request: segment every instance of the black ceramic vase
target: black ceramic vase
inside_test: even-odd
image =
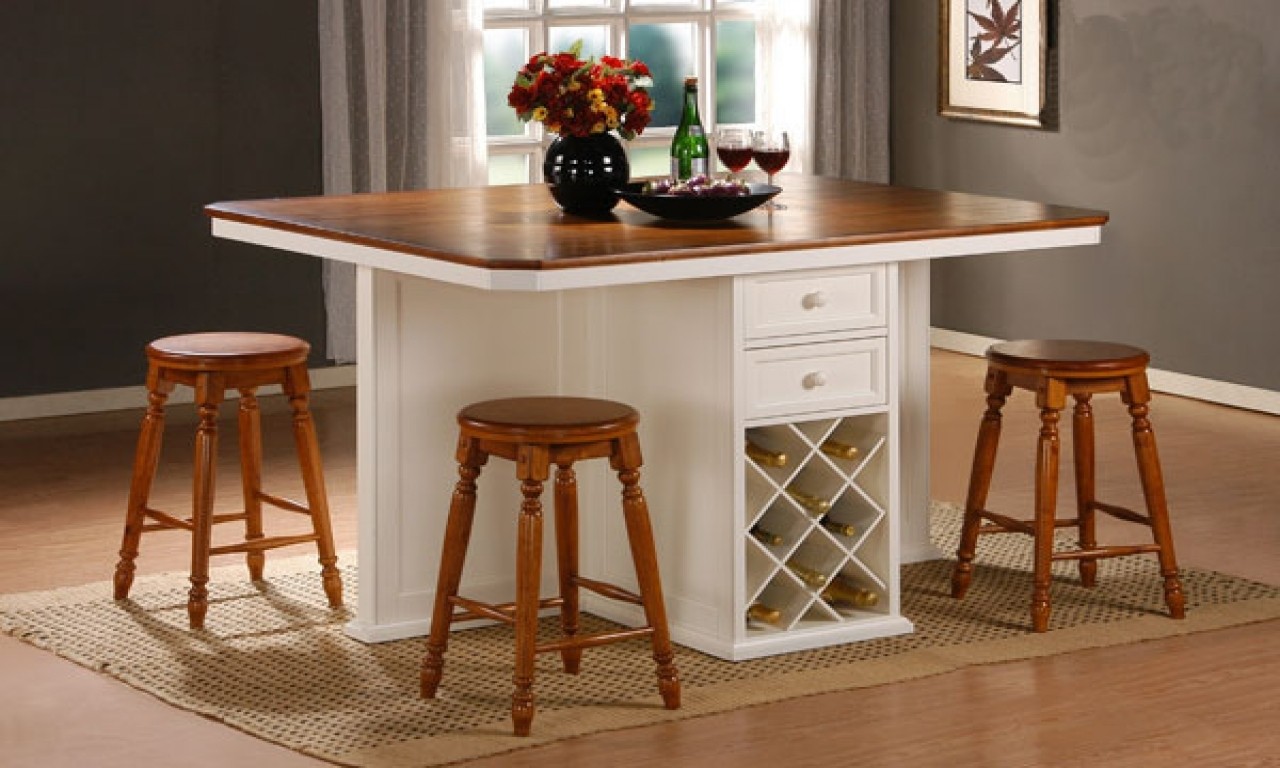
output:
[[[585,137],[560,136],[553,141],[546,152],[543,168],[544,176],[551,194],[560,208],[567,213],[584,216],[605,216],[615,207],[619,199],[617,191],[629,181],[629,163],[624,147],[614,134],[606,132]]]

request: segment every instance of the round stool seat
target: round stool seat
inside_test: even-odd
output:
[[[306,341],[287,335],[250,332],[208,332],[165,337],[152,342],[145,347],[148,358],[169,367],[187,370],[227,370],[287,367],[305,362],[311,347]]]
[[[457,417],[460,426],[491,439],[511,441],[558,442],[588,442],[605,438],[620,431],[633,429],[640,419],[637,411],[626,404],[608,400],[578,397],[542,396],[490,400],[469,405],[461,410]]]
[[[992,345],[986,352],[987,359],[1002,366],[1034,370],[1045,376],[1080,375],[1113,375],[1146,367],[1150,356],[1144,349],[1113,342],[1078,340],[1015,340]]]

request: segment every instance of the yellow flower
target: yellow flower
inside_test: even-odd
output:
[[[537,106],[532,113],[532,119],[539,122],[545,120],[548,114],[548,109],[544,106]]]
[[[602,89],[595,88],[588,92],[588,97],[591,101],[596,103],[604,101],[604,95]]]
[[[581,89],[582,85],[580,81],[576,80],[572,80],[569,82],[568,89],[570,91],[576,91]]]
[[[609,116],[606,121],[609,129],[617,129],[620,124],[619,120],[616,115]]]
[[[591,133],[603,133],[606,129],[606,124],[603,122],[597,122],[592,126]]]

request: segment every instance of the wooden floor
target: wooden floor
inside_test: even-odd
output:
[[[472,763],[481,766],[622,766],[986,766],[1280,766],[1280,621],[1212,633],[977,668],[879,688],[812,697],[671,724],[579,739]],[[144,694],[7,637],[0,637],[0,766],[319,766],[323,764],[165,705]],[[0,593],[42,589],[108,579],[115,560],[139,412],[128,412],[0,424]],[[1280,418],[1158,395],[1151,413],[1160,445],[1180,559],[1184,563],[1280,584]],[[962,501],[975,429],[982,409],[982,363],[974,358],[934,352],[932,495]],[[355,544],[354,394],[341,390],[318,393],[316,404],[339,546]],[[1005,512],[1028,510],[1036,420],[1029,396],[1017,393],[1009,403],[991,507]],[[1140,506],[1124,412],[1114,398],[1098,398],[1101,498]],[[179,506],[187,497],[191,416],[177,406],[163,460],[168,476],[157,485],[157,505]],[[186,569],[189,550],[187,537],[172,532],[144,538],[140,572]],[[268,443],[268,477],[293,478],[287,433]],[[267,430],[287,425],[280,402],[268,402]],[[286,481],[278,489],[300,492]]]

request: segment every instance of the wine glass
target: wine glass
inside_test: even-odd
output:
[[[760,130],[753,133],[752,154],[753,158],[760,169],[766,173],[769,185],[773,187],[773,177],[789,162],[790,152],[789,137],[786,131],[768,130]],[[786,207],[771,201],[765,206],[771,210],[781,210]]]
[[[720,161],[729,171],[730,178],[741,172],[752,160],[752,134],[749,129],[740,127],[722,127],[717,129],[715,136],[716,153]]]

